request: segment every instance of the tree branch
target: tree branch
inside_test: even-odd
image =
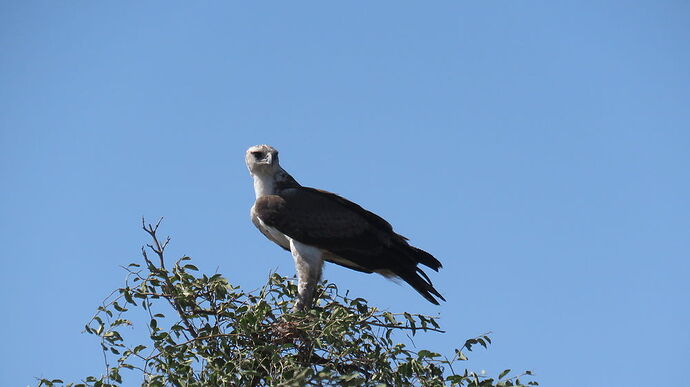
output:
[[[164,251],[170,241],[170,237],[167,237],[164,243],[160,243],[157,237],[157,230],[163,219],[162,216],[155,226],[150,225],[146,225],[144,218],[142,218],[142,227],[151,237],[155,245],[148,244],[147,246],[158,256],[160,263],[160,267],[158,275],[162,277],[166,283],[167,291],[171,295],[165,297],[171,305],[175,309],[182,320],[191,336],[194,338],[198,337],[195,327],[192,325],[183,309],[176,299],[173,295],[175,288],[165,268],[164,259]],[[145,249],[142,248],[144,258],[149,265],[156,269],[158,269],[147,257]]]

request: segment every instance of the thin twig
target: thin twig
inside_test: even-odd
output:
[[[166,284],[167,290],[172,293],[174,289],[174,286],[167,273],[165,270],[164,257],[164,251],[170,240],[168,236],[162,245],[157,238],[157,230],[163,219],[161,217],[154,227],[150,223],[147,227],[145,221],[142,217],[142,227],[151,237],[155,245],[155,247],[149,244],[149,248],[156,253],[159,258],[160,264],[160,271],[159,275],[162,276]],[[183,309],[174,297],[165,297],[177,312],[186,326],[191,336],[195,338],[198,336],[196,330],[189,320]],[[142,248],[144,257],[148,264],[156,268],[148,259],[145,252]]]

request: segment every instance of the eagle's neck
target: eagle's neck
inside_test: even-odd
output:
[[[267,174],[268,175],[253,174],[255,195],[257,199],[263,196],[279,194],[283,189],[289,188],[300,187],[300,184],[289,174],[280,167],[273,175]]]

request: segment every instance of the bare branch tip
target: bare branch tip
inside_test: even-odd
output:
[[[161,223],[162,222],[164,218],[162,216],[158,221],[155,226],[154,231],[157,231],[158,228]]]

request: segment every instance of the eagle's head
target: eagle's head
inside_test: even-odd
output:
[[[245,160],[247,167],[252,175],[273,175],[276,171],[280,170],[278,159],[278,151],[274,148],[268,145],[256,145],[249,148],[246,152]]]

